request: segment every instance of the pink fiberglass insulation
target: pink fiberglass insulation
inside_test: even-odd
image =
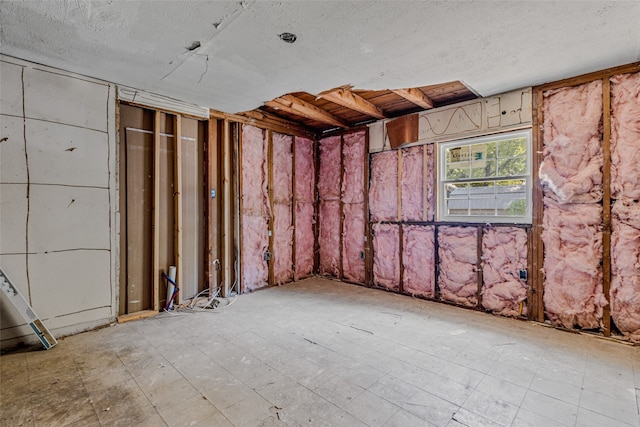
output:
[[[327,276],[339,277],[340,272],[339,268],[340,258],[340,201],[321,201],[319,209],[319,240],[320,273]]]
[[[438,284],[440,291],[440,297],[444,300],[470,307],[477,306],[477,229],[473,227],[464,227],[444,226],[438,228],[439,262],[439,273]]]
[[[372,155],[371,166],[371,173],[369,195],[369,204],[371,217],[371,221],[396,221],[398,218],[398,194],[397,151],[386,151]]]
[[[373,234],[373,248],[374,252],[373,261],[373,276],[375,284],[391,290],[399,291],[400,280],[399,226],[390,224],[373,224],[372,228]]]
[[[434,148],[434,144],[430,144],[425,146],[427,153],[426,189],[427,193],[427,221],[434,221],[435,205],[435,192],[434,190],[436,186],[435,177],[435,169]]]
[[[295,229],[295,279],[297,280],[308,276],[313,273],[314,259],[314,231],[313,227],[314,223],[314,203],[298,202],[296,204]]]
[[[274,275],[274,280],[276,284],[281,284],[292,280],[293,276],[292,261],[292,251],[293,229],[291,222],[291,206],[283,204],[275,204],[273,209],[274,215],[273,238],[273,253]]]
[[[273,202],[276,204],[292,204],[293,162],[292,143],[293,137],[276,133],[273,133],[272,141],[273,145],[272,159],[273,165],[273,181],[272,185],[273,195]]]
[[[602,82],[598,80],[593,82],[574,87],[549,91],[544,94],[544,138],[543,161],[540,166],[539,173],[541,182],[546,189],[545,194],[563,203],[592,203],[600,201],[603,193],[602,184],[602,167],[603,163],[602,140]]]
[[[423,152],[423,147],[417,146],[401,150],[402,159],[401,182],[401,213],[403,221],[423,221],[423,167],[424,163]]]
[[[314,156],[313,152],[314,148],[313,141],[307,138],[295,137],[295,196],[297,202],[303,202],[314,203],[314,185],[315,179]]]
[[[251,216],[268,216],[269,212],[267,186],[267,144],[265,140],[263,131],[255,127],[247,125],[243,125],[242,130],[242,168],[241,172],[242,180],[242,213]]]
[[[334,136],[325,138],[320,140],[320,159],[319,174],[317,186],[319,194],[321,200],[340,200],[341,157],[341,136]]]
[[[640,196],[640,73],[614,76],[611,80],[611,102],[612,108],[611,131],[611,189],[612,197],[617,199],[625,197],[638,200]]]
[[[364,172],[365,150],[365,132],[356,132],[344,136],[343,151],[343,164],[342,199],[343,203],[360,203],[364,202]]]
[[[598,204],[562,204],[550,198],[544,197],[544,207],[542,239],[544,244],[544,300],[545,312],[552,323],[569,328],[578,327],[588,329],[594,329],[602,326],[603,307],[608,304],[603,293],[603,280],[601,262],[603,254],[602,233],[602,206]]]
[[[434,226],[405,225],[403,228],[403,254],[402,258],[403,266],[403,290],[414,295],[419,295],[430,298],[435,297],[435,259]]]
[[[524,229],[513,227],[504,227],[502,228],[492,228],[484,230],[482,244],[482,265],[483,273],[482,306],[486,309],[501,315],[515,317],[527,314],[526,300],[527,296],[527,287],[526,280],[520,280],[519,271],[527,269],[527,235]]]
[[[244,291],[252,291],[264,287],[268,285],[268,266],[264,259],[264,254],[267,250],[269,245],[267,227],[267,219],[259,216],[249,216],[243,215],[242,220],[242,282],[244,287]]]
[[[347,280],[359,283],[364,283],[365,279],[364,242],[365,227],[364,216],[364,202],[355,204],[343,204],[344,217],[343,228],[343,246],[342,250],[343,268],[343,277]]]
[[[640,202],[636,202],[629,199],[615,201],[612,211],[612,219],[613,231],[611,241],[611,313],[617,327],[626,337],[635,342],[640,342]]]

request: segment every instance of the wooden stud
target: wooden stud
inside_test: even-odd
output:
[[[230,132],[230,124],[228,120],[224,120],[223,125],[223,141],[222,145],[223,159],[223,190],[224,194],[222,202],[223,228],[223,262],[223,284],[221,284],[221,293],[224,298],[228,296],[234,275],[233,269],[234,257],[233,244],[234,208],[233,210],[234,202],[232,196],[233,175],[232,156],[233,147]],[[238,256],[239,269],[241,269],[240,257]],[[241,276],[234,279],[240,281]]]
[[[344,281],[344,265],[343,261],[344,239],[343,233],[344,231],[344,205],[342,195],[342,189],[344,178],[344,136],[340,136],[340,141],[340,187],[339,192],[340,196],[339,201],[339,215],[340,219],[339,240],[339,278]]]
[[[439,226],[436,224],[434,224],[434,299],[440,299],[439,276],[440,269],[439,250]]]
[[[477,226],[477,262],[476,266],[477,276],[477,304],[476,308],[480,310],[482,309],[482,299],[483,277],[483,273],[482,258],[483,252],[482,248],[483,234],[483,226]]]
[[[368,128],[365,132],[365,144],[364,167],[364,204],[365,234],[364,238],[365,240],[365,285],[372,286],[373,275],[372,274],[373,263],[372,240],[372,235],[369,211],[369,192],[370,170],[369,136]]]
[[[153,311],[160,311],[159,301],[160,279],[159,251],[160,247],[160,184],[160,157],[161,121],[163,114],[158,111],[154,111],[153,153],[153,212],[152,225],[153,229],[152,242],[153,259],[152,264],[153,271],[152,276],[153,283],[152,291]]]
[[[386,118],[385,114],[380,108],[356,94],[348,87],[341,87],[317,94],[317,98],[322,98],[332,102],[362,113],[366,115],[380,119]]]
[[[292,95],[285,95],[270,101],[265,102],[265,105],[276,110],[281,110],[294,115],[306,117],[306,118],[346,129],[348,129],[349,125],[340,119],[328,112],[296,97]]]
[[[534,257],[533,256],[533,230],[530,226],[526,229],[527,237],[527,278],[526,282],[527,288],[527,317],[529,320],[533,320],[533,305],[534,295],[532,282],[533,276],[533,270],[532,266]]]
[[[296,137],[292,137],[292,187],[291,210],[292,239],[291,245],[292,249],[292,268],[293,274],[292,281],[296,281],[296,212],[296,205],[297,201],[296,192]]]
[[[392,92],[401,97],[425,109],[430,109],[434,108],[434,102],[423,92],[417,88],[408,88],[404,89],[391,90]]]
[[[402,221],[402,178],[403,156],[403,152],[400,148],[397,152],[397,221]]]
[[[117,322],[120,324],[128,322],[158,315],[158,310],[145,310],[132,313],[117,316]]]
[[[274,197],[273,184],[274,180],[273,167],[273,134],[271,130],[267,130],[267,156],[268,178],[267,176],[268,200],[270,210],[268,222],[268,228],[269,232],[268,241],[270,257],[268,264],[268,285],[271,286],[275,285],[275,279],[274,262],[275,258],[274,249],[274,236],[275,232],[274,221]]]
[[[423,198],[423,221],[428,221],[428,175],[429,177],[428,168],[428,154],[427,145],[422,145],[423,161],[423,180],[422,184]]]
[[[403,236],[404,231],[402,223],[397,224],[399,233],[398,232],[399,240],[398,244],[399,252],[399,277],[398,290],[400,293],[404,292],[404,275],[403,252],[403,245],[404,247]]]
[[[614,75],[637,72],[640,71],[640,62],[636,62],[634,63],[620,66],[594,72],[558,81],[548,83],[534,87],[534,91],[538,91],[543,92],[549,90],[575,86],[597,80],[601,80],[608,79]]]
[[[183,278],[184,277],[183,270],[183,222],[182,183],[183,179],[182,166],[182,147],[181,138],[182,132],[181,119],[181,115],[175,115],[174,118],[174,212],[175,224],[174,237],[175,241],[174,246],[174,250],[176,266],[176,281],[179,287],[184,287]],[[184,295],[182,290],[178,292],[175,303],[179,303]]]
[[[543,301],[544,285],[543,269],[544,261],[544,249],[541,235],[542,231],[543,210],[543,195],[542,188],[538,172],[542,161],[543,139],[542,126],[544,122],[543,111],[543,90],[537,90],[533,92],[532,139],[532,181],[533,187],[532,202],[533,206],[532,225],[532,271],[531,278],[532,290],[531,288],[532,298],[530,301],[530,308],[529,318],[535,321],[544,322],[544,305]]]
[[[207,263],[205,271],[209,286],[211,289],[221,284],[221,277],[220,264],[217,268],[214,264],[214,260],[222,261],[221,250],[221,206],[220,201],[223,197],[220,193],[220,176],[221,172],[220,161],[220,149],[221,143],[220,121],[216,119],[212,118],[208,122],[207,130],[206,155],[206,172],[207,192],[205,196],[207,203],[205,203],[206,210],[206,234],[207,238],[206,243],[207,254],[206,255]],[[211,192],[215,190],[216,194],[214,199]]]
[[[320,197],[318,189],[320,162],[320,142],[316,139],[314,142],[314,191],[315,195],[314,212],[314,224],[313,228],[314,232],[314,274],[320,274],[320,259],[319,254],[320,250],[319,245],[320,216],[319,217],[320,205]]]
[[[602,263],[603,273],[603,292],[608,303],[603,309],[603,314],[604,336],[609,337],[611,333],[610,287],[611,281],[611,173],[611,91],[610,78],[604,78],[602,86],[603,95],[603,259]]]

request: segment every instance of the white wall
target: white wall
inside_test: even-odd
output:
[[[0,56],[0,153],[0,265],[55,336],[66,335],[112,322],[117,314],[117,267],[118,263],[117,226],[115,86],[110,84],[4,56]],[[0,295],[0,347],[7,348],[22,342],[37,342],[36,338],[4,296]]]

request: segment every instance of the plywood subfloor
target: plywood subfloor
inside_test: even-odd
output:
[[[347,284],[315,278],[242,296],[223,311],[172,316],[167,314],[65,338],[52,350],[10,354],[0,357],[1,379],[0,424],[4,426],[127,425],[145,426],[182,425],[215,426],[471,426],[488,425],[515,426],[639,426],[640,348],[592,337],[583,336]]]

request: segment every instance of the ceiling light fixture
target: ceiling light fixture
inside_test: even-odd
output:
[[[278,35],[278,37],[283,41],[287,43],[293,43],[297,40],[297,36],[296,35],[292,33],[285,32]]]

